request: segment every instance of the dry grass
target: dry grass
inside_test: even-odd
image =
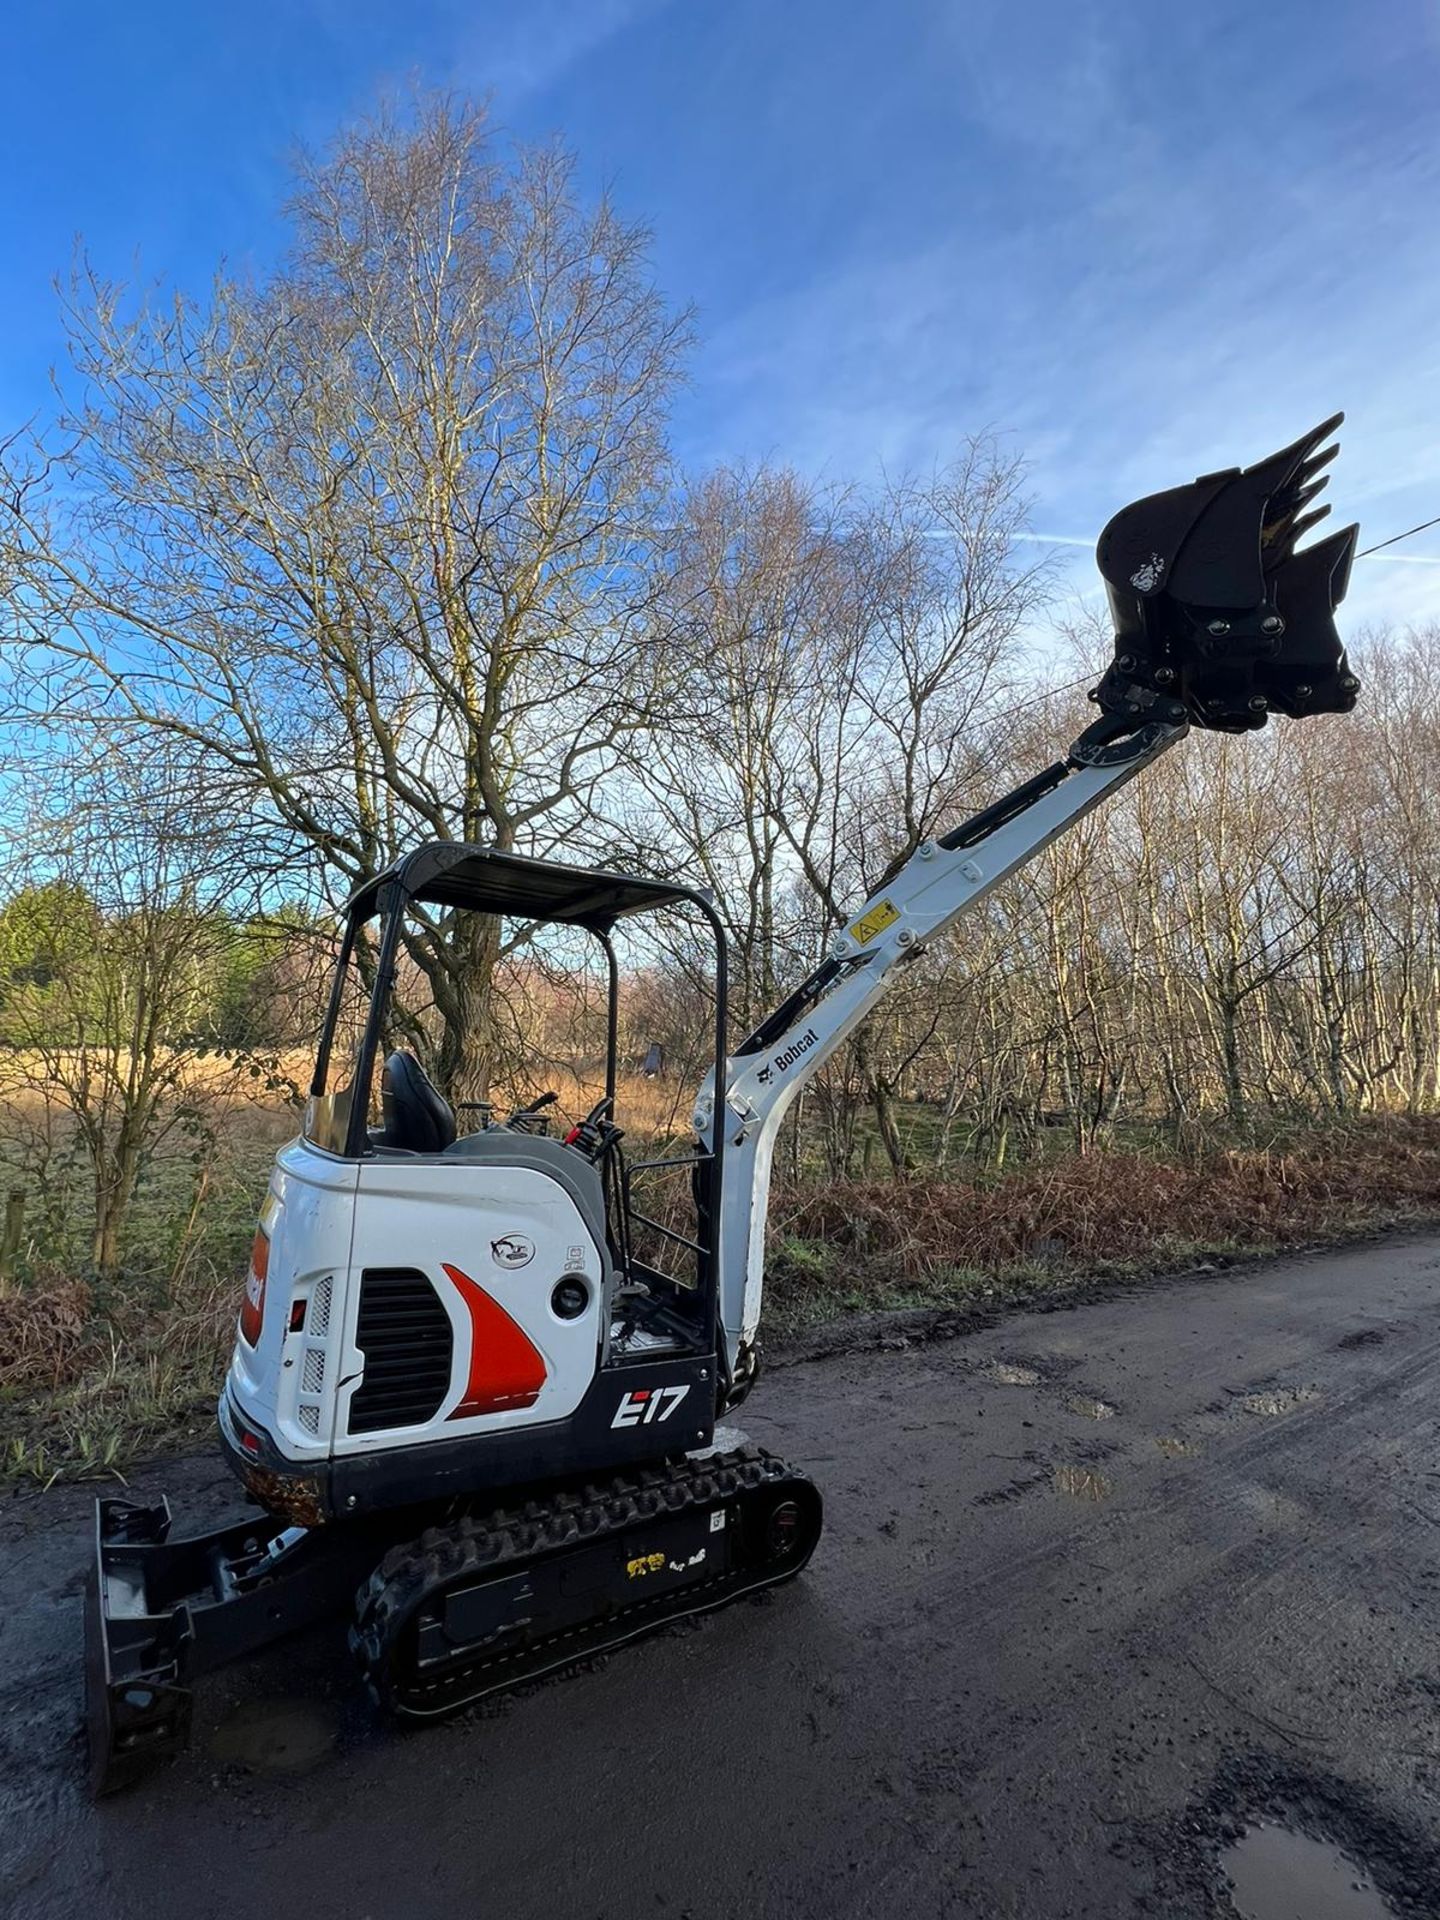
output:
[[[1211,1253],[1272,1252],[1440,1218],[1440,1117],[1388,1117],[1297,1134],[1280,1145],[1217,1148],[1184,1160],[1138,1151],[1099,1151],[1015,1170],[996,1180],[922,1178],[778,1191],[772,1205],[772,1230],[778,1238],[773,1304],[783,1329],[812,1324],[839,1309],[951,1302],[999,1280],[1032,1289],[1079,1275],[1162,1270]]]
[[[55,1392],[86,1369],[94,1352],[93,1290],[86,1282],[60,1273],[47,1273],[37,1277],[23,1289],[13,1284],[0,1293],[0,1394]]]
[[[274,1105],[274,1093],[261,1087],[251,1094],[251,1086],[269,1076],[287,1078],[302,1089],[308,1081],[314,1060],[308,1053],[294,1049],[266,1055],[266,1064],[260,1068],[252,1055],[229,1049],[213,1048],[184,1059],[174,1084],[185,1097],[217,1100],[228,1105],[237,1101]],[[64,1106],[48,1089],[52,1080],[52,1062],[35,1050],[0,1047],[0,1096],[8,1106],[17,1104],[30,1111]],[[130,1070],[131,1056],[122,1049],[112,1058],[102,1049],[93,1058],[104,1062],[117,1080],[123,1080]],[[78,1077],[85,1063],[83,1054],[61,1050],[56,1059],[66,1075]],[[161,1065],[174,1058],[162,1053]]]
[[[772,1204],[773,1245],[766,1330],[783,1335],[851,1311],[902,1306],[943,1306],[1062,1288],[1090,1275],[1140,1274],[1190,1264],[1207,1254],[1277,1251],[1440,1218],[1440,1118],[1389,1118],[1301,1133],[1267,1147],[1219,1148],[1184,1160],[1158,1152],[1112,1150],[1022,1167],[993,1179],[935,1177],[777,1187]],[[141,1453],[206,1439],[233,1333],[242,1258],[238,1225],[233,1244],[224,1236],[170,1278],[134,1276],[102,1291],[52,1265],[0,1293],[0,1475],[40,1479],[116,1472]],[[259,1157],[270,1149],[256,1131],[256,1194],[264,1187]]]
[[[42,1274],[0,1300],[0,1476],[41,1480],[115,1472],[139,1454],[182,1443],[208,1427],[234,1333],[239,1284],[233,1274],[189,1278],[169,1295],[116,1292],[101,1300],[87,1284],[56,1274]]]

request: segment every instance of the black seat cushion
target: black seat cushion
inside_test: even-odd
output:
[[[384,1145],[391,1149],[424,1154],[442,1153],[456,1138],[456,1121],[451,1107],[433,1086],[413,1053],[395,1050],[385,1061],[382,1077],[382,1104],[384,1123]]]

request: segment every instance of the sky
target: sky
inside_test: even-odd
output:
[[[1094,594],[1093,540],[1110,513],[1137,495],[1264,455],[1338,409],[1346,409],[1333,524],[1359,517],[1365,546],[1440,513],[1440,7],[1432,0],[1189,0],[514,0],[248,0],[247,4],[17,0],[7,14],[0,92],[0,437],[44,410],[63,345],[53,284],[80,238],[102,272],[203,290],[219,259],[263,271],[286,243],[280,207],[296,142],[320,148],[339,125],[413,80],[490,97],[497,125],[522,141],[560,136],[577,151],[585,180],[653,229],[656,279],[676,301],[697,303],[700,339],[674,431],[686,465],[771,458],[846,481],[944,463],[965,433],[992,429],[1029,462],[1034,532],[1052,543],[1064,595]],[[1356,566],[1343,627],[1440,615],[1440,528]]]

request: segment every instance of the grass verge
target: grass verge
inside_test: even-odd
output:
[[[1436,1224],[1440,1219],[1440,1117],[1383,1117],[1278,1136],[1263,1144],[1216,1147],[1181,1159],[1141,1148],[1101,1150],[1019,1168],[993,1180],[932,1177],[779,1190],[771,1201],[775,1247],[767,1277],[766,1322],[771,1337],[792,1339],[842,1315],[916,1308],[955,1308],[1025,1300],[1095,1282],[1145,1278],[1194,1268],[1200,1261],[1228,1262]]]
[[[58,1273],[40,1273],[23,1288],[0,1297],[0,1479],[48,1484],[59,1478],[123,1477],[123,1467],[146,1454],[176,1450],[213,1433],[214,1406],[233,1340],[240,1279],[235,1274],[210,1271],[189,1277],[162,1294],[150,1286],[101,1290]]]

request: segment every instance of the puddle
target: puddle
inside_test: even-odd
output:
[[[1393,1910],[1380,1896],[1366,1875],[1333,1846],[1277,1826],[1254,1827],[1221,1855],[1221,1865],[1229,1882],[1234,1910],[1246,1920],[1393,1920]]]
[[[1076,1395],[1068,1398],[1065,1403],[1067,1409],[1073,1413],[1095,1420],[1107,1419],[1115,1416],[1117,1409],[1112,1405],[1098,1398],[1081,1395]]]
[[[1041,1377],[1035,1369],[1017,1364],[996,1361],[989,1364],[984,1370],[985,1376],[998,1384],[1014,1386],[1037,1386]]]
[[[1108,1497],[1113,1490],[1113,1483],[1109,1477],[1094,1468],[1071,1463],[1062,1463],[1053,1469],[1053,1483],[1056,1490],[1080,1499],[1099,1501]]]
[[[1320,1397],[1317,1389],[1310,1387],[1280,1389],[1253,1393],[1242,1398],[1239,1403],[1242,1410],[1250,1414],[1268,1416],[1284,1414],[1303,1404],[1314,1402]]]
[[[315,1768],[329,1756],[336,1745],[337,1729],[324,1712],[313,1706],[286,1701],[265,1700],[244,1703],[220,1725],[210,1743],[211,1754],[221,1762],[264,1774],[300,1774]]]

